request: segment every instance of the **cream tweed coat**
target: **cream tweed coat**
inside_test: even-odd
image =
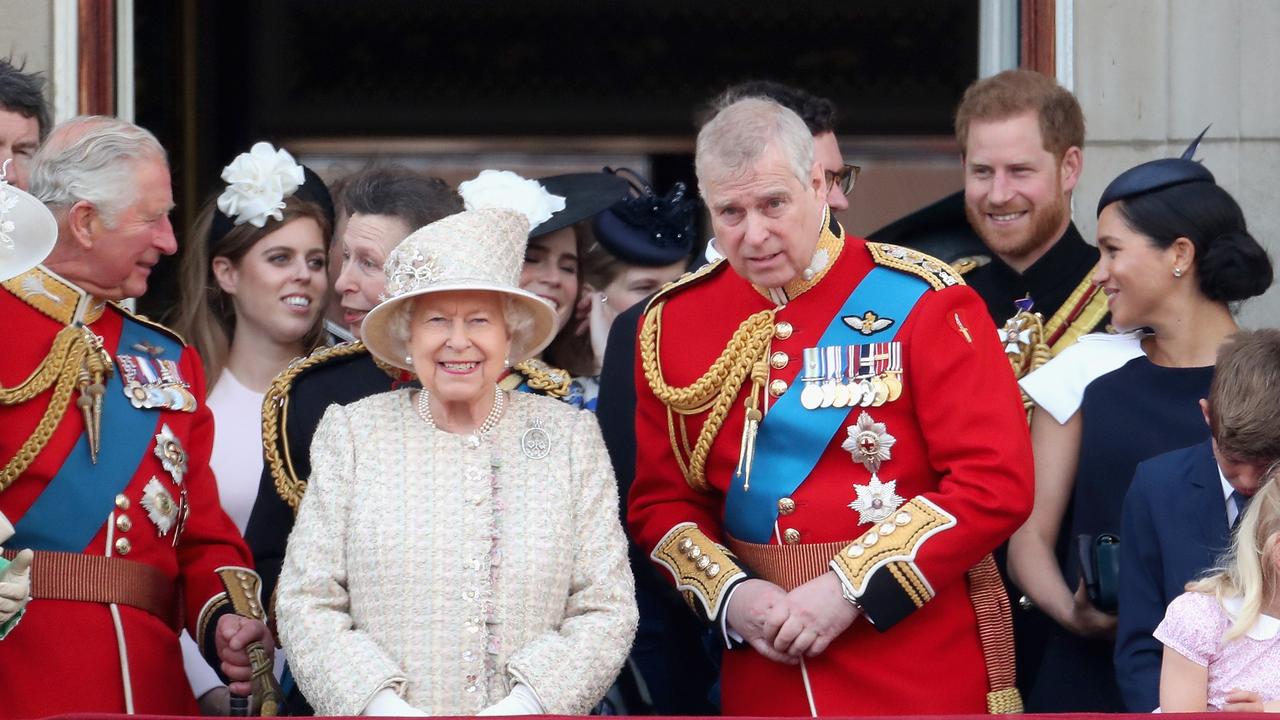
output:
[[[282,642],[298,684],[319,715],[358,715],[378,689],[392,688],[411,705],[433,715],[471,715],[506,696],[516,681],[529,685],[549,714],[584,714],[603,696],[624,662],[635,634],[637,614],[625,538],[619,523],[616,484],[594,415],[546,397],[513,392],[498,426],[475,448],[464,437],[433,429],[415,414],[412,389],[376,395],[345,406],[330,406],[319,425],[312,446],[312,475],[290,538],[277,593],[277,619]],[[539,425],[551,443],[545,458],[523,450]]]

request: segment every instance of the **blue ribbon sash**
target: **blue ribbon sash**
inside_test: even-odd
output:
[[[793,493],[810,474],[834,436],[845,424],[851,409],[830,407],[807,410],[802,407],[800,398],[804,385],[798,378],[771,407],[760,423],[749,491],[744,491],[742,482],[731,482],[725,506],[725,526],[731,536],[744,541],[763,544],[769,543],[776,521],[778,500]],[[865,343],[869,338],[849,327],[841,318],[851,315],[860,315],[873,306],[882,317],[894,318],[896,322],[876,333],[875,342],[890,342],[929,285],[920,277],[876,266],[861,281],[846,300],[820,338],[818,347]]]
[[[83,432],[62,466],[44,490],[15,526],[15,535],[9,543],[10,547],[79,553],[83,552],[102,526],[114,505],[114,498],[130,483],[154,438],[160,413],[154,410],[134,408],[125,396],[120,372],[113,372],[107,382],[102,406],[100,451],[96,465],[91,460],[88,438]],[[172,338],[141,324],[125,319],[117,348],[117,354],[139,343],[149,343],[173,358],[181,357],[184,348]],[[79,416],[79,412],[73,407],[66,412]]]

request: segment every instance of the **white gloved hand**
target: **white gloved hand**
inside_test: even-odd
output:
[[[382,688],[372,697],[361,715],[368,716],[411,717],[427,716],[427,713],[415,708],[399,697],[392,688]]]
[[[545,714],[545,710],[541,705],[532,689],[522,683],[517,683],[508,696],[479,712],[479,716],[509,716]]]
[[[0,573],[0,625],[6,623],[23,610],[30,598],[30,568],[34,554],[29,548],[20,552]]]

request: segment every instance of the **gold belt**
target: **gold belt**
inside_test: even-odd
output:
[[[30,573],[32,598],[129,605],[156,616],[176,632],[182,628],[182,612],[176,601],[178,595],[175,581],[150,565],[126,559],[51,551],[35,551]],[[3,556],[11,560],[18,551],[4,549]]]

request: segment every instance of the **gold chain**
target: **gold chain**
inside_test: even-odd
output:
[[[671,387],[665,380],[658,360],[661,318],[665,302],[658,302],[645,314],[639,341],[643,369],[648,385],[655,395],[669,410],[669,426],[684,419],[671,416],[670,411],[682,416],[700,413],[710,409],[686,464],[678,444],[674,427],[669,427],[673,450],[690,486],[705,493],[711,489],[705,478],[705,465],[712,443],[719,432],[744,380],[751,374],[753,384],[761,385],[768,368],[760,363],[766,356],[773,331],[774,309],[754,313],[741,323],[718,358],[700,378],[685,387]],[[763,368],[765,373],[752,373],[753,368]]]
[[[4,490],[26,470],[44,447],[61,421],[68,407],[71,395],[88,354],[96,354],[87,336],[87,328],[67,326],[56,335],[51,350],[26,380],[11,389],[0,386],[0,404],[10,406],[29,401],[53,386],[53,394],[47,407],[35,429],[0,473],[0,492]]]

